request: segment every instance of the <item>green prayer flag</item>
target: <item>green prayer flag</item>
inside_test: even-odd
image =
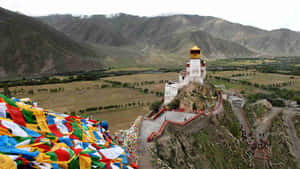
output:
[[[16,102],[3,95],[0,94],[0,97],[8,104],[14,107],[18,108],[18,105],[17,107]]]
[[[27,123],[36,124],[37,124],[37,122],[34,115],[33,116],[33,112],[23,109],[21,111]]]

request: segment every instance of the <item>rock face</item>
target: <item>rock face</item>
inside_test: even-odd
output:
[[[242,138],[238,120],[232,110],[229,102],[224,101],[224,112],[217,115],[202,118],[185,126],[182,128],[170,125],[165,131],[163,136],[156,141],[153,155],[154,167],[159,168],[162,166],[168,166],[172,168],[197,169],[206,168],[233,168],[254,169],[274,168],[278,169],[283,168],[297,168],[297,162],[290,152],[288,148],[290,141],[285,129],[281,115],[274,119],[270,131],[272,133],[269,137],[270,141],[270,153],[267,160],[255,159],[254,157],[254,153],[251,148]],[[197,130],[194,129],[197,124]]]
[[[178,94],[175,98],[174,100],[179,100],[179,107],[185,111],[186,112],[193,112],[199,110],[199,111],[203,110],[207,110],[207,111],[214,107],[216,100],[217,96],[215,88],[210,84],[206,81],[205,81],[203,85],[202,85],[195,83],[191,83],[181,89],[180,90]]]
[[[246,104],[244,107],[244,109],[246,113],[246,115],[250,123],[251,124],[255,124],[256,120],[260,119],[267,113],[272,109],[272,104],[268,101],[265,99],[261,100],[258,100],[257,102],[250,104]]]
[[[267,111],[271,110],[272,106],[272,105],[268,100],[264,99],[262,100],[258,100],[255,104],[254,102],[253,106],[263,106],[266,110]]]
[[[246,145],[239,141],[239,133],[234,131],[239,127],[237,119],[229,109],[227,102],[225,112],[217,115],[217,116],[204,117],[196,121],[189,124],[183,128],[179,128],[175,126],[168,127],[164,134],[164,137],[159,138],[156,143],[156,157],[162,160],[173,168],[182,168],[186,169],[197,168],[238,168],[239,165],[243,168],[249,168],[249,164],[246,163],[247,156],[246,152],[242,147]],[[194,130],[194,126],[198,125],[198,130]],[[202,124],[200,127],[198,123]]]

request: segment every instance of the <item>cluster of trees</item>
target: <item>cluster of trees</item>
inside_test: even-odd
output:
[[[52,88],[51,87],[50,92],[63,92],[64,90],[64,88],[60,87],[56,88]]]
[[[285,105],[283,101],[284,100],[279,99],[277,95],[273,93],[271,94],[259,93],[255,93],[257,94],[252,94],[247,96],[247,102],[249,103],[253,103],[257,101],[258,100],[262,99],[266,99],[274,106],[280,107],[284,107]]]
[[[248,76],[255,76],[256,74],[256,72],[250,72],[248,73],[243,73],[233,74],[230,76],[235,77]]]
[[[268,85],[262,84],[254,83],[244,80],[231,79],[231,78],[215,76],[209,76],[211,79],[212,77],[218,80],[220,80],[230,82],[238,83],[244,85],[254,86],[254,87],[266,90],[275,90],[280,87],[289,86],[293,85],[297,82],[294,80],[290,80],[286,82],[279,83],[267,84]]]
[[[252,94],[248,96],[247,97],[247,101],[251,103],[255,102],[258,100],[262,99],[266,99],[271,102],[273,106],[277,106],[280,107],[284,106],[284,103],[282,99],[292,100],[297,101],[297,104],[300,104],[300,91],[294,91],[286,89],[280,89],[276,88],[271,94],[262,93]]]
[[[172,101],[172,102],[167,105],[169,109],[178,109],[180,106],[180,100],[176,98],[173,100]],[[158,112],[160,107],[161,107],[162,103],[161,101],[156,101],[152,103],[149,108],[154,112]]]
[[[157,101],[153,102],[150,106],[150,110],[152,110],[154,112],[158,112],[160,107],[162,103],[163,102]]]
[[[48,92],[48,89],[46,88],[40,88],[42,89],[37,89],[38,92]]]
[[[78,71],[70,72],[58,73],[51,75],[45,75],[37,77],[21,78],[23,79],[2,81],[0,84],[0,88],[4,88],[7,84],[8,87],[19,86],[30,86],[35,85],[50,84],[63,83],[67,83],[77,81],[82,81],[97,80],[101,78],[108,77],[117,76],[128,75],[144,73],[155,73],[159,72],[163,73],[168,72],[177,72],[181,69],[169,69],[143,70],[121,71],[108,71],[104,69],[100,69],[102,70],[84,71]],[[59,79],[54,76],[63,76],[63,78]],[[149,81],[145,83],[153,83]]]
[[[86,108],[87,109],[81,109],[80,108],[79,113],[83,114],[81,113],[88,112],[97,111],[113,109],[123,109],[135,107],[143,107],[147,105],[151,105],[150,104],[149,102],[146,103],[138,101],[139,102],[133,102],[122,104],[115,104],[102,106],[102,105],[98,107],[98,106]]]
[[[249,102],[254,102],[260,99],[266,99],[272,103],[272,105],[281,107],[285,105],[284,104],[282,100],[278,98],[282,98],[284,99],[297,101],[298,104],[300,104],[300,91],[296,91],[285,89],[279,88],[281,87],[288,86],[292,85],[296,83],[296,81],[291,81],[279,83],[269,84],[267,85],[249,82],[250,81],[240,80],[230,79],[230,78],[214,76],[215,79],[229,82],[233,82],[245,85],[253,86],[264,90],[268,90],[272,92],[271,94],[258,93],[258,94],[249,95],[247,99],[248,99]]]
[[[63,92],[64,90],[64,88],[63,87],[59,87],[57,88],[53,88],[49,89],[45,88],[37,89],[37,92],[53,92],[51,93],[58,92]],[[12,90],[11,94],[12,92],[14,96],[19,93],[23,93],[24,94],[26,92],[24,88],[19,89],[21,90],[13,89],[15,90]],[[32,89],[29,89],[27,92],[28,94],[32,95],[36,92]]]
[[[104,80],[105,82],[110,83],[114,86],[112,87],[120,87],[135,88],[138,86],[148,85],[155,84],[158,82],[154,81],[147,81],[135,82],[131,83],[127,82],[114,81],[110,80]],[[164,83],[168,82],[168,80],[160,80],[158,83]]]
[[[172,100],[168,105],[169,109],[178,109],[180,105],[180,100],[176,98]]]
[[[124,82],[124,83],[119,81],[105,80],[105,82],[113,84],[111,86],[112,87],[118,87],[129,88],[136,89],[141,92],[145,94],[154,94],[159,97],[164,96],[164,93],[163,92],[155,91],[157,92],[153,91],[152,91],[147,88],[141,88],[137,87],[139,83],[140,84],[155,84],[155,81],[145,81],[140,83],[136,82],[132,83]],[[103,88],[110,87],[109,85],[104,84],[104,85],[100,86]]]

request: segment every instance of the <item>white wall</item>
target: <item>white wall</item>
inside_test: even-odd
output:
[[[191,59],[190,62],[190,81],[193,82],[198,82],[199,84],[200,80],[201,72],[201,68],[200,59]]]
[[[166,83],[165,86],[165,90],[164,103],[165,105],[170,103],[177,95],[178,92],[177,83],[170,84]]]

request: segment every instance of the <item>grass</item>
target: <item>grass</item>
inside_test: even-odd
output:
[[[276,63],[276,60],[270,59],[218,59],[216,60],[210,59],[208,63],[212,65],[229,66],[243,66],[256,65],[266,63]]]
[[[233,83],[228,82],[220,80],[212,79],[211,78],[210,82],[215,85],[219,85],[223,84],[224,85],[226,89],[231,89],[239,92],[244,91],[246,95],[249,94],[257,93],[266,92],[265,90],[259,89],[253,86],[246,85]]]
[[[296,114],[298,115],[295,116],[294,123],[297,133],[298,138],[300,138],[300,115]]]
[[[245,145],[237,145],[235,141],[229,136],[225,134],[221,134],[227,138],[219,138],[218,138],[217,134],[212,128],[212,131],[206,131],[208,130],[202,131],[202,130],[197,133],[198,134],[193,135],[195,141],[193,144],[197,146],[195,148],[197,152],[200,152],[203,159],[197,159],[200,160],[208,160],[210,164],[210,168],[216,168],[214,169],[221,168],[250,168],[247,163],[243,160],[241,159],[245,159],[245,153],[243,147]],[[215,143],[217,139],[221,140],[221,139],[225,142],[221,143]],[[222,128],[220,132],[224,132]],[[201,164],[201,167],[199,166],[197,167],[202,168],[203,167]]]
[[[271,133],[270,137],[272,138],[268,139],[271,141],[272,155],[271,162],[273,163],[280,164],[275,166],[273,167],[275,168],[297,168],[297,163],[294,157],[290,154],[288,144],[287,142],[289,142],[288,137],[286,136],[284,123],[282,117],[282,115],[278,116],[272,121]]]
[[[141,107],[129,107],[121,109],[108,109],[95,113],[89,112],[88,114],[93,114],[93,118],[108,121],[111,127],[110,130],[114,132],[120,129],[127,129],[136,118],[140,115],[146,114],[149,111],[148,104],[161,99],[153,94],[145,94],[135,89],[125,88],[112,88],[110,84],[100,80],[94,81],[84,81],[60,84],[51,84],[36,86],[25,86],[11,87],[9,88],[11,92],[18,91],[14,97],[19,98],[23,98],[28,97],[37,102],[38,102],[39,106],[45,108],[53,110],[60,113],[69,112],[77,112],[81,109],[119,104],[125,104],[135,102],[135,103],[140,102],[145,104]],[[61,88],[61,91],[55,92],[51,92],[49,90],[58,89]],[[108,84],[109,88],[100,88],[104,84]],[[48,89],[48,91],[38,91],[42,89]],[[34,94],[29,94],[31,90]],[[152,79],[156,79],[154,75]],[[88,113],[83,113],[82,116]],[[120,76],[121,79],[125,77]]]
[[[36,86],[25,86],[11,87],[9,88],[14,97],[21,98],[28,97],[37,102],[38,102],[40,107],[48,108],[61,113],[65,112],[80,111],[78,110],[94,107],[105,106],[115,104],[125,104],[135,102],[151,103],[161,99],[153,94],[145,94],[135,89],[125,88],[112,88],[110,83],[106,83],[104,80],[120,81],[124,83],[128,82],[132,84],[136,82],[140,83],[147,81],[154,81],[154,84],[146,84],[135,86],[143,89],[147,88],[151,91],[158,92],[164,92],[164,87],[165,81],[172,80],[178,81],[178,72],[171,72],[167,73],[139,74],[109,77],[94,81],[84,81],[60,84],[51,84]],[[124,117],[124,123],[119,121],[110,121],[112,122],[111,126],[117,126],[122,127],[130,124],[130,120],[134,120],[138,114],[148,113],[147,105],[143,107],[135,108],[130,108],[127,110],[119,109],[121,110],[111,110],[99,113],[99,118],[110,119],[109,115],[110,113],[114,115],[121,113]],[[213,79],[209,80],[214,84],[224,84],[227,89],[232,89],[238,91],[242,91],[246,94],[250,94],[262,92],[268,92],[252,86],[239,84]],[[285,81],[290,79],[290,75],[285,75],[261,73],[256,72],[256,76],[249,76],[249,81],[256,81],[260,83],[266,83],[272,80],[281,80]],[[248,71],[228,71],[209,73],[216,76],[231,77],[232,74],[247,73],[254,71],[250,70]],[[300,77],[294,75],[294,78],[298,83],[290,87],[300,88]],[[145,70],[148,68],[134,68],[123,69],[121,70]],[[59,89],[60,87],[63,91],[54,92],[50,92],[50,90]],[[107,84],[109,88],[101,88],[102,84]],[[48,91],[38,91],[42,89],[48,89]],[[112,71],[117,71],[122,69],[113,69]],[[2,93],[4,89],[0,89],[0,93]],[[15,95],[13,91],[18,91]],[[64,77],[56,77],[60,79]],[[234,77],[238,79],[242,77]],[[160,83],[162,79],[164,82]]]
[[[254,70],[243,70],[239,71],[221,71],[210,73],[209,74],[213,76],[225,77],[237,80],[245,80],[250,82],[255,83],[262,85],[262,84],[265,85],[281,83],[292,81],[295,82],[290,86],[285,86],[282,88],[286,88],[292,90],[300,90],[300,76],[290,75],[279,74],[273,73],[265,73],[255,72],[255,75],[243,76],[232,77],[232,75],[241,74],[250,74],[254,72]]]
[[[174,80],[177,81],[178,79],[178,73],[176,72],[170,72],[168,73],[147,74],[141,74],[129,75],[114,77],[108,77],[103,79],[106,80],[119,81],[123,83],[127,82],[131,83],[138,82],[138,83],[146,81],[155,81],[155,83],[153,84],[145,84],[141,86],[137,86],[140,88],[144,88],[143,89],[147,88],[151,91],[158,92],[164,92],[165,83],[158,83],[162,80],[166,81],[170,80]]]
[[[151,81],[155,81],[156,83],[152,85],[143,85],[138,87],[145,88],[149,88],[149,90],[156,89],[159,91],[163,91],[164,87],[164,83],[159,83],[160,80],[177,80],[177,73],[160,73],[158,74],[139,74],[105,78],[104,80],[88,81],[84,81],[60,84],[51,84],[36,86],[26,86],[10,87],[9,89],[13,95],[17,91],[14,97],[19,98],[29,97],[30,98],[38,103],[40,107],[50,109],[61,113],[66,112],[71,112],[75,111],[77,112],[81,109],[87,109],[85,108],[104,106],[115,104],[125,104],[135,102],[142,102],[146,105],[142,107],[130,107],[126,109],[114,109],[104,110],[93,114],[94,118],[108,121],[111,127],[111,131],[116,131],[119,129],[125,129],[129,127],[132,122],[136,119],[138,115],[142,115],[149,112],[147,104],[162,99],[154,94],[145,94],[135,89],[125,88],[112,88],[110,83],[103,82],[106,80],[110,80],[134,83],[134,82]],[[50,90],[57,89],[61,88],[61,91],[55,92],[50,92]],[[100,88],[104,84],[108,84],[109,88]],[[44,89],[48,89],[48,91],[40,91]],[[32,90],[34,94],[30,94]]]
[[[131,82],[129,83],[137,82],[150,81],[154,81],[159,82],[161,80],[178,80],[178,73],[174,72],[168,72],[170,73],[165,73],[147,74],[143,74],[127,75],[123,76],[111,77],[104,78],[104,80],[108,80],[124,82]]]
[[[80,82],[76,82],[61,84],[53,84],[37,86],[29,86],[11,87],[9,91],[20,91],[14,97],[20,98],[29,97],[33,100],[39,103],[39,107],[48,108],[61,113],[66,112],[79,111],[80,109],[84,109],[96,106],[97,107],[101,106],[105,106],[113,104],[123,104],[135,102],[137,103],[138,101],[146,103],[153,103],[151,102],[161,99],[152,94],[145,94],[134,89],[124,88],[101,88],[101,85],[106,83],[102,81],[84,81]],[[63,91],[55,92],[50,92],[51,89],[55,89],[58,88],[63,88]],[[37,91],[40,89],[49,89],[49,91]],[[34,94],[29,94],[27,93],[32,90]]]

